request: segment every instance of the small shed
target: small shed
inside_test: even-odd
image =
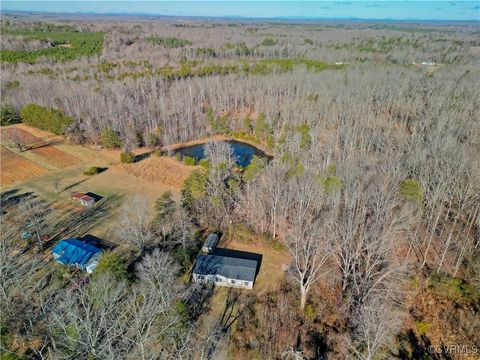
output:
[[[80,203],[85,206],[91,206],[95,203],[95,199],[92,197],[88,195],[84,195],[84,196],[80,198]]]
[[[219,239],[219,235],[215,233],[210,233],[212,234],[209,234],[202,247],[202,252],[207,254],[212,252],[216,247],[218,245]]]
[[[74,192],[71,197],[73,201],[75,201],[79,202],[84,206],[91,206],[95,203],[95,199],[91,196],[88,195],[84,193],[78,192]]]
[[[73,266],[91,273],[96,266],[102,252],[101,249],[93,245],[75,238],[61,240],[52,250],[53,257],[59,262],[66,265]]]
[[[213,284],[220,286],[232,287],[248,289],[252,289],[254,284],[258,262],[254,260],[236,258],[223,256],[209,255],[199,255],[196,260],[192,275],[193,282]]]

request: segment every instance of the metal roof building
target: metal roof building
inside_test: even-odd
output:
[[[97,247],[80,240],[72,238],[60,241],[52,250],[52,254],[57,261],[66,265],[75,266],[90,273],[95,267],[102,251],[101,249]]]
[[[208,236],[202,247],[202,252],[206,253],[210,253],[214,250],[217,245],[219,241],[219,235],[215,234],[217,233],[212,233],[208,235]]]
[[[258,262],[253,260],[213,255],[199,255],[196,260],[192,276],[195,282],[207,283],[216,285],[252,289],[255,280]]]

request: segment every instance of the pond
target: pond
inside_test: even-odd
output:
[[[233,150],[234,154],[237,159],[237,165],[244,167],[249,165],[254,155],[260,157],[269,158],[269,156],[259,149],[252,145],[246,143],[233,140],[224,141],[229,144]],[[194,158],[197,162],[205,157],[205,142],[200,144],[192,145],[179,148],[174,151],[174,155],[180,154],[181,158],[186,156]]]

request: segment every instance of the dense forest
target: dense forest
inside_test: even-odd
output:
[[[156,201],[154,213],[141,197],[121,208],[119,231],[135,252],[128,262],[113,251],[102,257],[92,276],[73,275],[59,265],[45,274],[42,235],[48,232],[60,238],[87,218],[57,218],[54,208],[39,197],[13,197],[2,191],[1,304],[1,352],[6,359],[444,359],[476,358],[480,345],[480,31],[478,26],[349,23],[327,24],[214,22],[128,19],[120,22],[99,19],[49,22],[2,17],[1,78],[2,125],[20,122],[64,136],[72,143],[130,151],[142,147],[156,148],[222,134],[254,143],[273,156],[269,160],[256,158],[244,169],[239,169],[227,144],[219,142],[206,146],[207,159],[185,180],[179,200],[167,192]],[[211,291],[186,280],[205,228],[255,238],[285,250],[291,260],[279,290],[260,294],[232,291],[228,296],[237,311],[209,324],[200,321]],[[18,248],[17,237],[25,223],[34,224],[36,234],[28,248]],[[435,336],[444,336],[446,346],[464,346],[463,351],[431,351]],[[94,219],[106,210],[99,206],[82,215]]]

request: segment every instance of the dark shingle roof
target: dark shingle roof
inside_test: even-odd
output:
[[[219,236],[216,234],[215,233],[211,233],[207,238],[203,246],[206,247],[210,248],[214,248],[217,244],[219,240]]]
[[[193,271],[194,274],[203,275],[220,275],[229,279],[233,279],[245,281],[254,281],[257,267],[257,261],[222,256],[210,255],[198,255]]]

